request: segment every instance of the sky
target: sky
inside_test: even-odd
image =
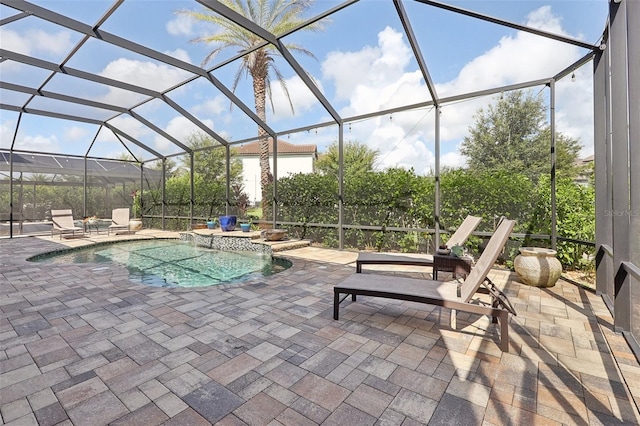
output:
[[[362,0],[332,15],[319,32],[300,31],[282,39],[285,45],[303,46],[313,57],[293,51],[293,56],[313,80],[321,93],[343,119],[432,99],[392,2],[384,0]],[[403,1],[409,20],[439,97],[447,97],[527,81],[551,77],[588,53],[585,49],[436,8],[417,2]],[[152,90],[164,91],[192,78],[166,95],[224,138],[236,142],[256,136],[258,126],[235,106],[210,82],[175,67],[94,39],[89,39],[64,65],[70,68],[93,73]],[[203,9],[198,3],[186,0],[126,0],[100,28],[104,31],[164,53],[197,67],[216,46],[192,41],[219,30],[211,24],[192,20],[178,11]],[[430,107],[345,123],[345,140],[356,140],[379,152],[377,167],[407,167],[422,175],[435,168],[435,111]],[[4,82],[28,86],[128,108],[182,143],[198,128],[161,100],[142,103],[147,97],[63,74],[55,74],[9,60],[0,62],[0,79]],[[500,1],[478,0],[445,2],[469,10],[598,45],[606,23],[608,5],[606,0]],[[274,64],[283,76],[294,111],[276,78],[272,78],[273,111],[269,104],[267,122],[283,140],[296,144],[316,144],[320,153],[339,138],[336,124],[293,133],[289,130],[333,121],[331,116],[283,58],[276,58]],[[15,141],[15,149],[116,158],[127,150],[111,132],[92,124],[23,114]],[[82,35],[31,16],[0,26],[0,48],[60,65],[82,40]],[[583,158],[593,153],[593,107],[590,63],[575,70],[575,81],[568,77],[556,82],[556,118],[558,131],[581,142]],[[444,104],[440,112],[441,166],[464,167],[465,159],[458,150],[478,111],[498,101],[498,95]],[[113,4],[102,0],[41,0],[32,2],[92,27]],[[126,113],[109,121],[164,156],[180,152],[181,148]],[[37,96],[27,107],[105,120],[116,115],[113,111],[78,106]],[[219,67],[237,53],[233,48],[221,51],[205,68],[217,66],[211,75],[231,89],[239,66],[238,60]],[[0,148],[9,148],[14,138],[18,114],[0,108]],[[0,103],[21,107],[30,98],[25,94],[0,88]],[[250,108],[254,105],[251,80],[241,77],[235,95]],[[333,0],[316,1],[308,12],[309,18],[340,4]],[[142,160],[155,157],[126,141],[127,148]],[[548,103],[549,88],[539,86],[529,89]],[[16,14],[15,9],[1,5],[0,20]]]

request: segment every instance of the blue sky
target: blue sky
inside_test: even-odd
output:
[[[333,15],[322,33],[300,32],[287,37],[284,42],[299,44],[312,51],[316,59],[294,54],[328,100],[344,118],[431,99],[391,1],[363,0]],[[439,96],[448,96],[552,76],[586,54],[586,50],[406,0],[404,4]],[[176,12],[183,9],[198,10],[203,7],[192,1],[126,0],[100,29],[198,66],[213,46],[189,41],[216,30],[211,25],[191,21]],[[360,141],[381,152],[378,167],[411,166],[420,174],[434,168],[434,111],[428,108],[355,122],[345,126],[345,138]],[[607,1],[480,1],[448,1],[455,6],[597,44],[606,23]],[[67,66],[162,92],[190,76],[179,69],[92,39],[83,45]],[[25,114],[16,141],[16,148],[67,154],[85,154],[89,148],[92,155],[114,157],[126,151],[109,131],[100,131],[94,144],[90,145],[99,129],[92,125]],[[272,85],[275,113],[269,109],[268,122],[281,138],[295,144],[315,143],[321,151],[337,138],[337,125],[288,135],[287,130],[330,120],[330,116],[284,60],[275,61],[286,80],[294,107],[294,115],[279,85]],[[169,97],[230,141],[254,137],[257,127],[208,82],[198,79],[169,93]],[[0,44],[3,49],[30,55],[59,64],[80,40],[82,35],[30,16],[0,27]],[[576,82],[565,79],[557,83],[557,130],[582,141],[584,157],[593,151],[591,64],[576,71]],[[477,110],[495,101],[495,96],[444,105],[441,115],[442,165],[464,166],[459,147]],[[145,98],[65,75],[55,75],[43,89],[131,108]],[[153,100],[133,110],[181,142],[196,128],[165,103]],[[40,0],[33,3],[93,26],[112,4],[109,0],[76,1]],[[112,123],[166,156],[181,149],[127,115],[114,119]],[[0,62],[0,78],[8,83],[39,86],[48,79],[49,73],[10,61]],[[65,113],[78,113],[102,120],[114,114],[100,109],[81,110],[61,102],[38,98],[29,107],[36,109],[52,109]],[[1,148],[9,148],[19,114],[0,109]],[[237,61],[216,70],[213,75],[230,88],[237,68]],[[1,103],[21,106],[28,97],[0,88]],[[254,106],[250,80],[242,80],[236,93],[248,106]],[[309,17],[336,6],[340,2],[326,0],[314,3]],[[237,53],[227,49],[211,62],[212,67]],[[144,160],[153,157],[127,142],[127,146]],[[0,6],[2,19],[17,12],[6,6]],[[531,90],[548,98],[549,90],[539,86]]]

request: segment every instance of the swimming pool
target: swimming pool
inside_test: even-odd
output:
[[[126,267],[129,272],[129,277],[132,282],[158,287],[201,287],[222,284],[242,282],[247,280],[271,275],[291,267],[291,262],[284,259],[274,258],[267,254],[259,252],[229,252],[197,247],[192,243],[175,240],[141,240],[97,245],[34,256],[30,261],[53,263],[112,263]]]

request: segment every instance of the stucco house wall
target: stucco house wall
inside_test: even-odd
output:
[[[315,161],[317,157],[317,149],[316,145],[295,145],[284,141],[278,140],[278,177],[281,178],[291,174],[302,173],[312,173],[314,170]],[[261,197],[260,176],[259,153],[259,145],[257,142],[240,146],[237,150],[237,158],[241,160],[243,181],[244,189],[252,203],[261,202]],[[270,139],[270,166],[273,174],[273,144]]]

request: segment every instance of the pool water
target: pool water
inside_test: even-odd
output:
[[[292,265],[289,261],[272,257],[265,253],[244,251],[228,252],[197,247],[192,243],[173,240],[147,240],[143,241],[123,242],[112,244],[105,244],[40,255],[29,260],[50,263],[112,263],[127,267],[130,281],[156,287],[200,287],[239,282],[271,275],[286,269]]]

